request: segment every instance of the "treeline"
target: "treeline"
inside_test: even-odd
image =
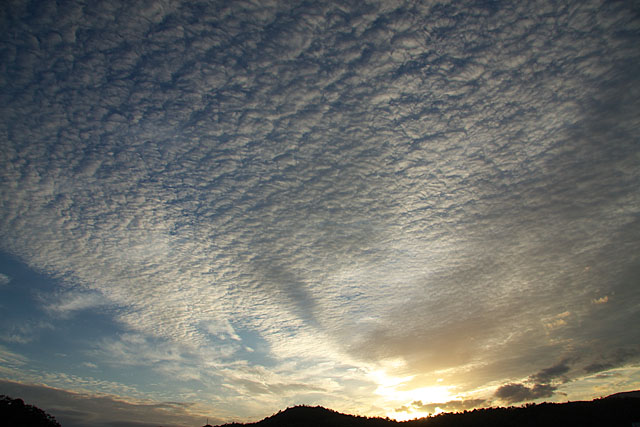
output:
[[[493,426],[497,427],[518,426],[618,426],[631,427],[635,424],[640,427],[640,399],[634,398],[622,398],[618,399],[599,399],[592,401],[587,401],[560,403],[529,404],[519,407],[477,409],[460,413],[445,413],[435,416],[411,421],[404,423],[407,427],[462,427]]]
[[[35,406],[29,404],[25,404],[22,399],[13,399],[5,395],[0,395],[0,425],[8,427],[61,427],[54,417],[48,414]]]

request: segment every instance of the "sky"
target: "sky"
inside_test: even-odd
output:
[[[320,405],[346,413],[404,419],[477,407],[588,399],[640,388],[640,100],[640,4],[634,1],[221,1],[5,0],[0,22],[0,394],[22,398],[54,415],[65,426],[189,426],[259,419],[296,404]]]

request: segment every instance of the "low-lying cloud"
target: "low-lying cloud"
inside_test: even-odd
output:
[[[111,427],[115,425],[149,427],[161,424],[168,427],[175,427],[187,424],[196,425],[203,424],[203,418],[207,415],[194,411],[193,404],[177,402],[158,402],[127,401],[117,396],[97,395],[86,393],[74,393],[42,385],[17,383],[0,379],[0,390],[11,397],[20,397],[27,403],[37,406],[56,418],[58,422],[67,427],[78,427],[90,425],[98,427]],[[217,423],[222,420],[210,416],[211,422]]]
[[[519,383],[509,383],[498,388],[495,393],[495,397],[507,403],[514,403],[526,401],[530,401],[542,398],[551,397],[557,389],[557,387],[549,384],[536,384],[529,386]]]

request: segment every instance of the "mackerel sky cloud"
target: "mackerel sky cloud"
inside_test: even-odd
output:
[[[76,404],[77,413],[57,417],[67,426],[84,425],[102,407],[126,401],[103,422],[139,422],[141,413],[170,413],[175,425],[192,424],[202,416],[221,421],[257,419],[294,404],[319,404],[350,413],[408,418],[445,408],[551,400],[588,399],[640,385],[640,285],[640,10],[633,2],[367,1],[342,2],[92,1],[10,1],[0,16],[0,276],[0,393],[34,395],[55,415]]]

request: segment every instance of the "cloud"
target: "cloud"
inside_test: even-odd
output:
[[[515,403],[525,401],[529,401],[552,396],[557,389],[557,387],[547,384],[534,384],[533,386],[529,387],[523,384],[517,383],[509,383],[498,388],[495,393],[495,397],[507,403]]]
[[[619,367],[627,363],[632,362],[638,359],[638,348],[632,347],[622,347],[614,350],[610,350],[603,354],[599,355],[595,361],[585,366],[584,371],[589,374],[591,374]]]
[[[281,2],[156,2],[150,7],[106,1],[89,7],[73,2],[32,9],[15,2],[6,15],[1,62],[0,130],[2,134],[0,248],[63,284],[41,294],[48,313],[63,319],[103,307],[126,332],[85,346],[124,366],[150,366],[163,375],[206,382],[212,387],[230,383],[216,404],[223,408],[251,386],[271,390],[315,379],[295,374],[298,366],[334,363],[324,374],[337,382],[351,368],[365,384],[366,374],[389,359],[403,359],[397,375],[427,376],[442,370],[450,382],[473,388],[524,377],[544,367],[539,379],[555,380],[572,373],[556,363],[558,353],[568,357],[638,341],[636,302],[639,252],[638,79],[637,21],[624,2],[605,6],[578,1],[570,7],[534,4],[488,7],[469,2],[450,4],[331,3],[292,5]],[[236,358],[250,365],[274,365],[268,380],[243,377],[229,360]],[[552,386],[515,385],[512,394],[546,394]]]
[[[0,334],[0,340],[10,343],[26,344],[33,341],[38,338],[43,330],[53,329],[53,324],[46,322],[41,322],[27,321],[20,324],[9,324],[7,323],[3,324],[3,330]]]
[[[0,346],[0,360],[5,369],[9,369],[18,367],[23,366],[27,364],[28,360],[27,358],[8,349],[3,346]],[[0,366],[0,369],[2,369],[2,366]]]
[[[3,286],[8,285],[11,281],[11,277],[5,274],[1,273],[0,274],[0,286]]]
[[[570,366],[568,364],[569,360],[566,359],[553,366],[546,368],[535,374],[530,377],[531,380],[538,383],[548,383],[558,378],[563,376],[570,370]]]
[[[571,314],[569,311],[566,311],[550,317],[546,317],[544,320],[544,325],[547,329],[551,330],[562,327],[566,326],[568,321]]]
[[[92,425],[99,427],[108,427],[116,425],[139,426],[151,426],[160,424],[168,426],[177,426],[186,423],[196,425],[203,422],[204,414],[198,412],[198,408],[191,404],[176,402],[146,402],[138,400],[127,401],[115,396],[84,393],[75,393],[55,388],[34,384],[23,384],[4,380],[0,380],[0,386],[3,392],[12,397],[18,396],[26,402],[37,406],[54,416],[58,422],[66,426],[73,427]],[[221,421],[210,415],[209,419],[216,423]]]
[[[530,376],[527,381],[532,385],[527,385],[520,383],[510,383],[502,385],[495,391],[494,396],[503,402],[512,403],[534,400],[547,397],[551,397],[557,392],[559,383],[565,383],[569,381],[567,375],[571,369],[570,364],[576,360],[565,359],[550,367],[545,368]]]
[[[108,300],[100,293],[95,291],[77,290],[67,290],[56,294],[54,297],[43,293],[40,294],[40,299],[44,306],[45,310],[55,315],[63,317],[68,317],[80,311],[102,307],[109,305]]]

